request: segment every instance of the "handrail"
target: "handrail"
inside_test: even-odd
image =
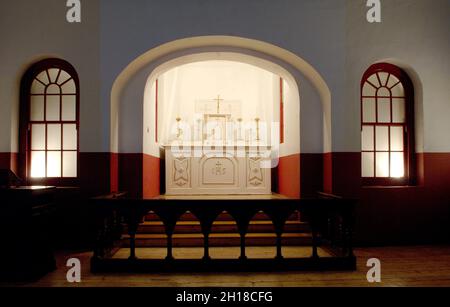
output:
[[[169,271],[186,270],[187,261],[173,258],[173,236],[177,222],[184,213],[190,212],[198,218],[204,238],[204,255],[202,260],[190,260],[189,265],[192,270],[259,270],[267,270],[269,264],[274,268],[285,270],[318,269],[355,269],[356,261],[352,246],[352,238],[355,200],[336,197],[302,199],[232,200],[181,200],[159,199],[131,199],[119,194],[114,197],[110,195],[90,200],[95,204],[98,224],[97,242],[91,264],[92,271],[124,269]],[[209,239],[214,221],[221,213],[227,211],[236,222],[240,239],[240,256],[238,260],[212,259],[209,255]],[[139,259],[136,256],[136,233],[146,214],[151,211],[162,220],[167,238],[167,258],[159,260]],[[246,255],[245,235],[247,234],[249,225],[254,215],[262,211],[270,218],[274,226],[276,238],[276,257],[272,259],[248,259]],[[310,225],[312,236],[311,257],[306,258],[284,259],[282,252],[282,237],[286,221],[297,210]],[[112,259],[115,243],[120,238],[122,222],[126,224],[129,237],[129,259]],[[318,247],[327,249],[333,257],[319,257]]]

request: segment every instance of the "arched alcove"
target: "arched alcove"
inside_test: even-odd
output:
[[[331,94],[325,82],[316,70],[305,61],[296,55],[282,48],[263,42],[245,38],[225,36],[206,36],[187,38],[171,42],[155,48],[140,56],[124,69],[114,83],[111,95],[111,152],[121,154],[138,154],[137,162],[132,166],[136,169],[132,173],[138,173],[142,170],[141,178],[144,182],[142,189],[145,196],[152,196],[158,194],[154,176],[148,176],[149,172],[159,173],[159,154],[157,149],[144,142],[144,134],[151,132],[144,125],[145,117],[149,114],[145,107],[147,92],[146,87],[151,85],[158,75],[177,65],[184,63],[216,58],[235,60],[257,66],[277,74],[284,78],[295,90],[295,94],[298,98],[299,110],[300,141],[297,148],[286,149],[285,162],[279,165],[292,172],[281,172],[286,174],[285,182],[289,182],[286,186],[286,194],[293,197],[300,197],[300,176],[297,182],[291,176],[300,173],[300,153],[322,153],[331,151]],[[112,173],[119,173],[119,179],[123,172],[118,168],[123,165],[113,158]],[[152,178],[154,183],[149,190],[145,182],[145,178]],[[125,180],[118,180],[126,185],[122,189],[127,189]],[[321,174],[323,170],[321,166],[317,171]],[[118,186],[117,182],[112,182],[112,186]],[[130,165],[129,160],[125,164]]]
[[[299,108],[300,104],[299,88],[297,84],[297,79],[281,66],[275,63],[250,55],[234,52],[214,51],[216,52],[204,52],[185,55],[166,62],[155,69],[148,78],[145,86],[144,97],[144,121],[143,125],[144,129],[143,148],[143,152],[158,157],[159,153],[159,147],[155,138],[155,128],[147,125],[154,119],[155,102],[154,97],[150,94],[157,78],[169,71],[175,68],[195,63],[202,63],[214,61],[225,61],[231,63],[241,63],[256,67],[264,71],[272,73],[275,76],[281,77],[286,83],[289,88],[290,95],[288,104],[291,108],[286,115],[291,117],[285,120],[296,121],[298,125],[295,129],[291,129],[292,136],[279,146],[280,156],[287,156],[300,153],[301,149],[299,134],[300,126]],[[310,144],[314,136],[309,135],[310,139]],[[302,84],[302,88],[308,86],[303,84],[301,80]]]

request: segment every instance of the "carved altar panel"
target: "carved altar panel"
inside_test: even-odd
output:
[[[264,184],[264,175],[263,170],[261,167],[261,163],[262,159],[258,157],[249,157],[247,160],[248,164],[247,173],[247,183],[249,186],[256,187],[260,186]]]
[[[166,154],[166,164],[165,168],[166,180],[166,188],[170,186],[173,191],[180,191],[183,195],[184,191],[189,191],[192,187],[192,176],[191,165],[192,163],[189,152],[178,151],[173,153],[169,150]]]
[[[253,150],[248,145],[241,148],[233,147],[232,148],[220,147],[210,150],[206,154],[198,155],[191,154],[194,150],[192,145],[192,148],[185,148],[181,150],[170,147],[165,147],[166,183],[166,194],[171,195],[204,195],[249,194],[271,194],[271,168],[264,168],[267,157],[270,157],[270,148]],[[201,145],[196,148],[202,150]]]
[[[173,183],[180,187],[190,187],[190,159],[182,157],[178,157],[180,158],[175,158],[173,161]]]
[[[205,157],[200,164],[201,174],[200,182],[201,186],[216,185],[232,185],[237,186],[238,180],[238,176],[237,172],[238,166],[238,161],[232,158],[224,157],[215,157],[207,158]]]

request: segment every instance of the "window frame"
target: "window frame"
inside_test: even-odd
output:
[[[33,65],[27,70],[22,79],[20,91],[19,142],[19,175],[24,178],[27,185],[62,186],[79,186],[80,170],[80,140],[79,136],[80,118],[80,87],[78,75],[74,67],[69,63],[61,59],[53,58],[49,58],[38,62]],[[31,87],[34,80],[41,72],[46,71],[53,68],[63,70],[72,78],[75,84],[76,91],[75,96],[75,117],[75,121],[64,121],[61,117],[62,110],[60,104],[60,117],[58,121],[47,121],[45,117],[42,123],[46,125],[53,124],[75,124],[77,136],[77,146],[76,150],[67,150],[72,152],[76,152],[77,166],[77,177],[62,177],[63,173],[63,169],[61,167],[61,177],[53,177],[31,178],[31,135],[31,124],[36,122],[31,120],[30,116],[31,108],[31,98],[33,95],[31,92]],[[61,125],[61,142],[63,141],[63,128]],[[61,144],[61,156],[64,151]],[[53,150],[48,150],[46,145],[45,152]]]
[[[368,68],[362,77],[360,87],[360,109],[361,135],[362,138],[363,126],[373,126],[374,130],[378,127],[386,126],[391,127],[400,126],[404,127],[403,137],[404,147],[404,177],[399,178],[391,177],[376,177],[376,167],[374,170],[374,177],[362,177],[361,171],[362,182],[363,186],[407,186],[416,184],[416,161],[415,157],[414,106],[414,88],[411,80],[404,70],[394,65],[387,63],[377,63]],[[391,119],[390,123],[379,123],[377,118],[375,123],[368,123],[364,122],[363,111],[363,102],[365,97],[363,90],[366,82],[372,75],[382,72],[387,73],[396,77],[400,82],[404,89],[405,111],[405,121],[403,124],[399,123],[393,123],[392,118],[392,96],[390,97]],[[360,162],[362,168],[362,155],[363,151],[361,145],[361,157]],[[374,159],[376,159],[376,148],[374,148]],[[375,106],[377,115],[378,109],[377,103]],[[395,152],[389,148],[388,153]],[[390,133],[389,135],[389,142],[390,144]]]

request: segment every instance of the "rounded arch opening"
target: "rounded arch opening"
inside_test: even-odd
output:
[[[148,130],[144,127],[144,114],[148,113],[145,109],[145,99],[146,87],[154,81],[155,77],[171,67],[187,62],[199,61],[203,57],[218,58],[242,61],[280,75],[295,89],[295,94],[298,98],[298,104],[306,104],[305,113],[300,112],[298,117],[301,123],[299,148],[291,152],[296,155],[295,159],[300,163],[300,150],[306,153],[325,152],[331,152],[331,95],[328,87],[318,72],[304,60],[289,51],[268,43],[246,38],[227,36],[204,36],[181,39],[153,48],[130,63],[115,80],[111,94],[111,123],[110,145],[112,153],[140,153],[146,151],[143,136]],[[304,123],[309,123],[316,126],[312,129],[304,129]],[[137,131],[143,131],[142,137],[136,137]],[[308,92],[305,100],[302,96],[302,91]],[[158,151],[153,149],[153,154],[158,158]],[[159,168],[158,163],[154,161],[154,168]],[[119,163],[115,163],[112,167],[117,169]],[[118,186],[113,181],[111,186]],[[310,110],[315,113],[311,116]]]

